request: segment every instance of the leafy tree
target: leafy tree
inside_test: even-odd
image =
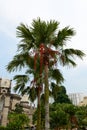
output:
[[[28,127],[29,123],[29,119],[28,116],[27,116],[23,113],[24,111],[23,112],[23,108],[20,104],[16,104],[15,107],[15,109],[10,112],[8,116],[9,122],[7,126],[6,127],[4,126],[0,126],[0,130],[21,130],[19,129],[24,130],[24,126],[27,125]]]
[[[0,130],[7,130],[7,127],[1,126],[0,125]]]
[[[62,108],[64,104],[63,105],[56,103],[58,104],[52,104],[50,110],[50,124],[52,129],[59,130],[61,128],[66,128],[68,123],[69,123],[69,116]]]
[[[67,115],[64,111],[57,109],[56,111],[52,112],[51,116],[51,120],[50,123],[52,128],[56,128],[56,130],[59,128],[62,128],[67,125],[68,121]]]
[[[50,113],[51,123],[50,123],[52,128],[58,129],[59,128],[73,129],[71,128],[75,127],[73,128],[78,128],[78,123],[76,115],[76,112],[77,108],[76,110],[77,107],[71,104],[64,103],[60,104],[62,103],[54,103],[56,104],[52,104],[50,109]]]
[[[10,113],[8,117],[9,121],[8,125],[7,126],[8,129],[11,130],[21,130],[19,129],[24,130],[24,128],[27,124],[28,127],[29,123],[29,119],[24,113],[20,114],[14,113]]]
[[[32,25],[31,27],[22,23],[17,28],[17,37],[21,38],[21,42],[22,43],[18,44],[18,50],[19,54],[15,55],[13,59],[9,64],[7,68],[8,71],[11,72],[19,69],[20,70],[24,67],[28,67],[28,71],[30,67],[30,69],[33,73],[32,63],[34,65],[32,61],[32,57],[36,59],[35,62],[36,66],[35,67],[35,74],[37,75],[38,70],[39,68],[40,72],[38,75],[38,76],[43,78],[44,79],[45,89],[44,88],[45,92],[45,130],[48,130],[49,128],[49,84],[48,80],[49,74],[49,69],[53,67],[55,63],[59,63],[64,66],[66,65],[70,66],[68,65],[76,66],[76,64],[73,58],[76,56],[80,58],[81,58],[85,55],[84,54],[82,51],[69,48],[70,49],[65,48],[66,44],[66,41],[72,37],[75,33],[73,29],[68,26],[60,30],[57,30],[60,23],[54,20],[49,22],[42,21],[39,17],[37,20],[33,20]],[[25,86],[24,84],[20,90],[19,88],[20,92]],[[35,55],[33,54],[34,52],[35,54]],[[37,77],[36,75],[35,78]],[[54,51],[53,49],[54,47]],[[58,70],[57,68],[56,70]]]
[[[85,129],[86,126],[87,128],[87,106],[79,106],[81,107],[77,107],[76,114],[77,119],[78,123],[78,128],[81,129]]]
[[[71,129],[74,127],[78,127],[78,123],[76,115],[76,106],[75,106],[72,104],[64,104],[62,109],[69,115],[69,124]]]
[[[19,129],[24,130],[25,126],[29,126],[29,119],[27,115],[23,113],[24,111],[23,112],[23,108],[20,104],[16,104],[15,106],[15,110],[11,111],[8,115],[8,118],[9,122],[7,126],[7,130],[21,130]]]
[[[54,103],[71,103],[70,98],[69,100],[67,93],[66,95],[66,90],[64,86],[61,86],[56,84],[52,82],[51,85],[51,87],[52,95],[54,99]]]

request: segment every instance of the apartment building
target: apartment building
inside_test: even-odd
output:
[[[82,93],[72,93],[68,94],[69,99],[71,100],[73,104],[77,106],[78,104],[79,106],[79,103],[83,100],[84,94]]]

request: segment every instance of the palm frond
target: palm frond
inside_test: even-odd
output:
[[[22,53],[26,53],[27,51],[27,54],[32,47],[33,49],[33,44],[31,42],[27,41],[24,43],[22,43],[18,45],[18,51],[17,49],[18,53],[20,51]],[[25,43],[26,43],[26,44],[25,45]]]
[[[58,60],[60,63],[60,64],[64,66],[65,65],[69,66],[67,65],[75,67],[77,64],[75,62],[75,58],[78,58],[82,59],[84,55],[85,57],[85,54],[80,50],[70,48],[68,49],[63,49],[61,54]]]
[[[20,26],[17,27],[17,34],[16,32],[17,36],[17,37],[21,38],[23,41],[23,39],[26,40],[24,39],[31,40],[33,43],[34,41],[34,39],[30,30],[28,26],[29,25],[23,25],[25,24],[21,23]]]
[[[64,52],[65,56],[69,56],[74,57],[72,56],[77,56],[77,57],[82,59],[84,55],[85,57],[85,54],[80,50],[69,48],[64,50],[63,49],[63,54]]]
[[[15,79],[16,84],[14,88],[15,93],[17,91],[19,92],[17,93],[22,93],[26,88],[26,84],[28,83],[29,79],[28,75],[15,75],[13,79],[14,81]]]
[[[51,76],[51,79],[56,81],[57,84],[59,84],[65,81],[64,80],[64,79],[62,74],[59,69],[51,69],[49,75],[50,78]]]
[[[34,35],[37,45],[37,46],[41,43],[42,43],[46,44],[50,42],[54,36],[55,33],[58,25],[59,23],[53,20],[52,22],[52,20],[49,22],[42,21],[39,17],[37,20],[33,20],[32,26],[31,30],[32,28],[33,37]]]
[[[56,38],[55,37],[54,45],[57,49],[60,45],[61,47],[67,43],[65,42],[71,38],[71,36],[75,35],[75,30],[74,32],[73,28],[71,28],[68,26],[66,27],[61,30],[59,30],[59,31]]]
[[[71,58],[66,58],[66,59],[63,65],[63,66],[67,65],[65,66],[71,66],[76,67],[77,63],[76,65],[75,61],[70,59]]]
[[[14,56],[12,61],[8,63],[7,67],[6,68],[9,72],[13,72],[19,70],[19,71],[26,66],[26,63],[29,62],[28,56],[29,57],[28,53],[24,53],[26,54],[18,54]]]
[[[25,73],[28,74],[34,74],[35,71],[34,70],[30,68],[31,69],[27,69]]]
[[[26,86],[26,88],[25,89],[21,91],[21,94],[22,96],[26,94],[26,96],[27,94],[29,99],[30,90],[30,86]]]
[[[29,79],[28,75],[15,75],[13,79],[14,80],[18,83],[18,82],[22,82],[26,83],[30,80]]]
[[[58,22],[54,20],[50,20],[50,22],[47,22],[47,28],[46,37],[47,41],[45,42],[51,43],[53,40],[56,34],[56,32],[58,28],[59,23]]]
[[[33,42],[34,44],[34,39],[32,33],[29,28],[28,25],[23,25],[25,24],[21,23],[20,26],[17,27],[17,33],[16,33],[18,38],[21,38],[21,43],[23,44],[18,44],[18,52],[19,50],[23,51],[27,51],[27,52],[34,46]]]
[[[46,22],[44,21],[42,21],[39,19],[35,20],[33,20],[32,25],[32,32],[35,39],[37,45],[35,46],[37,46],[41,43],[45,43],[46,35],[46,30],[47,26],[46,28]]]
[[[30,90],[29,97],[32,102],[34,102],[35,98],[36,100],[37,94],[37,88],[33,87],[31,87]]]

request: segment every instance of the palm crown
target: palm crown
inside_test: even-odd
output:
[[[81,58],[85,55],[84,54],[82,51],[75,49],[70,48],[68,49],[64,49],[64,48],[66,45],[66,41],[70,39],[75,33],[73,29],[68,27],[66,27],[61,30],[57,30],[59,25],[59,23],[55,21],[45,22],[46,21],[41,21],[39,17],[37,20],[33,20],[32,25],[30,28],[28,25],[20,24],[21,25],[17,27],[17,37],[22,39],[21,40],[20,44],[18,44],[18,54],[14,56],[13,60],[10,62],[7,68],[8,71],[13,71],[19,68],[20,69],[26,65],[29,67],[31,63],[31,55],[33,56],[38,50],[40,46],[41,42],[42,43],[47,47],[51,49],[54,48],[54,50],[58,51],[59,53],[57,62],[62,63],[65,65],[69,65],[70,64],[74,66],[76,65],[75,61],[73,59],[74,55],[80,58]]]

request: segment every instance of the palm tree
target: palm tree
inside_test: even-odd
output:
[[[84,55],[84,53],[82,51],[70,48],[69,49],[65,48],[66,44],[66,41],[72,37],[75,33],[73,29],[68,26],[60,30],[58,30],[59,23],[58,22],[54,20],[49,22],[41,21],[39,17],[37,20],[33,20],[32,25],[31,27],[22,23],[17,28],[17,37],[22,39],[20,44],[18,44],[18,50],[19,54],[17,54],[9,64],[7,68],[7,69],[9,72],[14,71],[18,69],[20,70],[23,68],[21,67],[26,67],[31,68],[31,63],[32,65],[31,58],[31,57],[35,57],[35,64],[39,64],[40,69],[40,76],[38,76],[42,78],[45,77],[44,81],[45,87],[45,126],[45,130],[48,130],[49,128],[49,80],[48,82],[49,72],[50,68],[53,68],[54,65],[58,63],[59,65],[59,63],[64,66],[66,65],[70,66],[68,65],[76,66],[76,64],[74,60],[74,56],[76,56],[82,59],[82,58]],[[35,72],[37,68],[36,68],[37,66],[35,66],[35,69],[36,67]],[[44,46],[41,48],[42,44]]]

